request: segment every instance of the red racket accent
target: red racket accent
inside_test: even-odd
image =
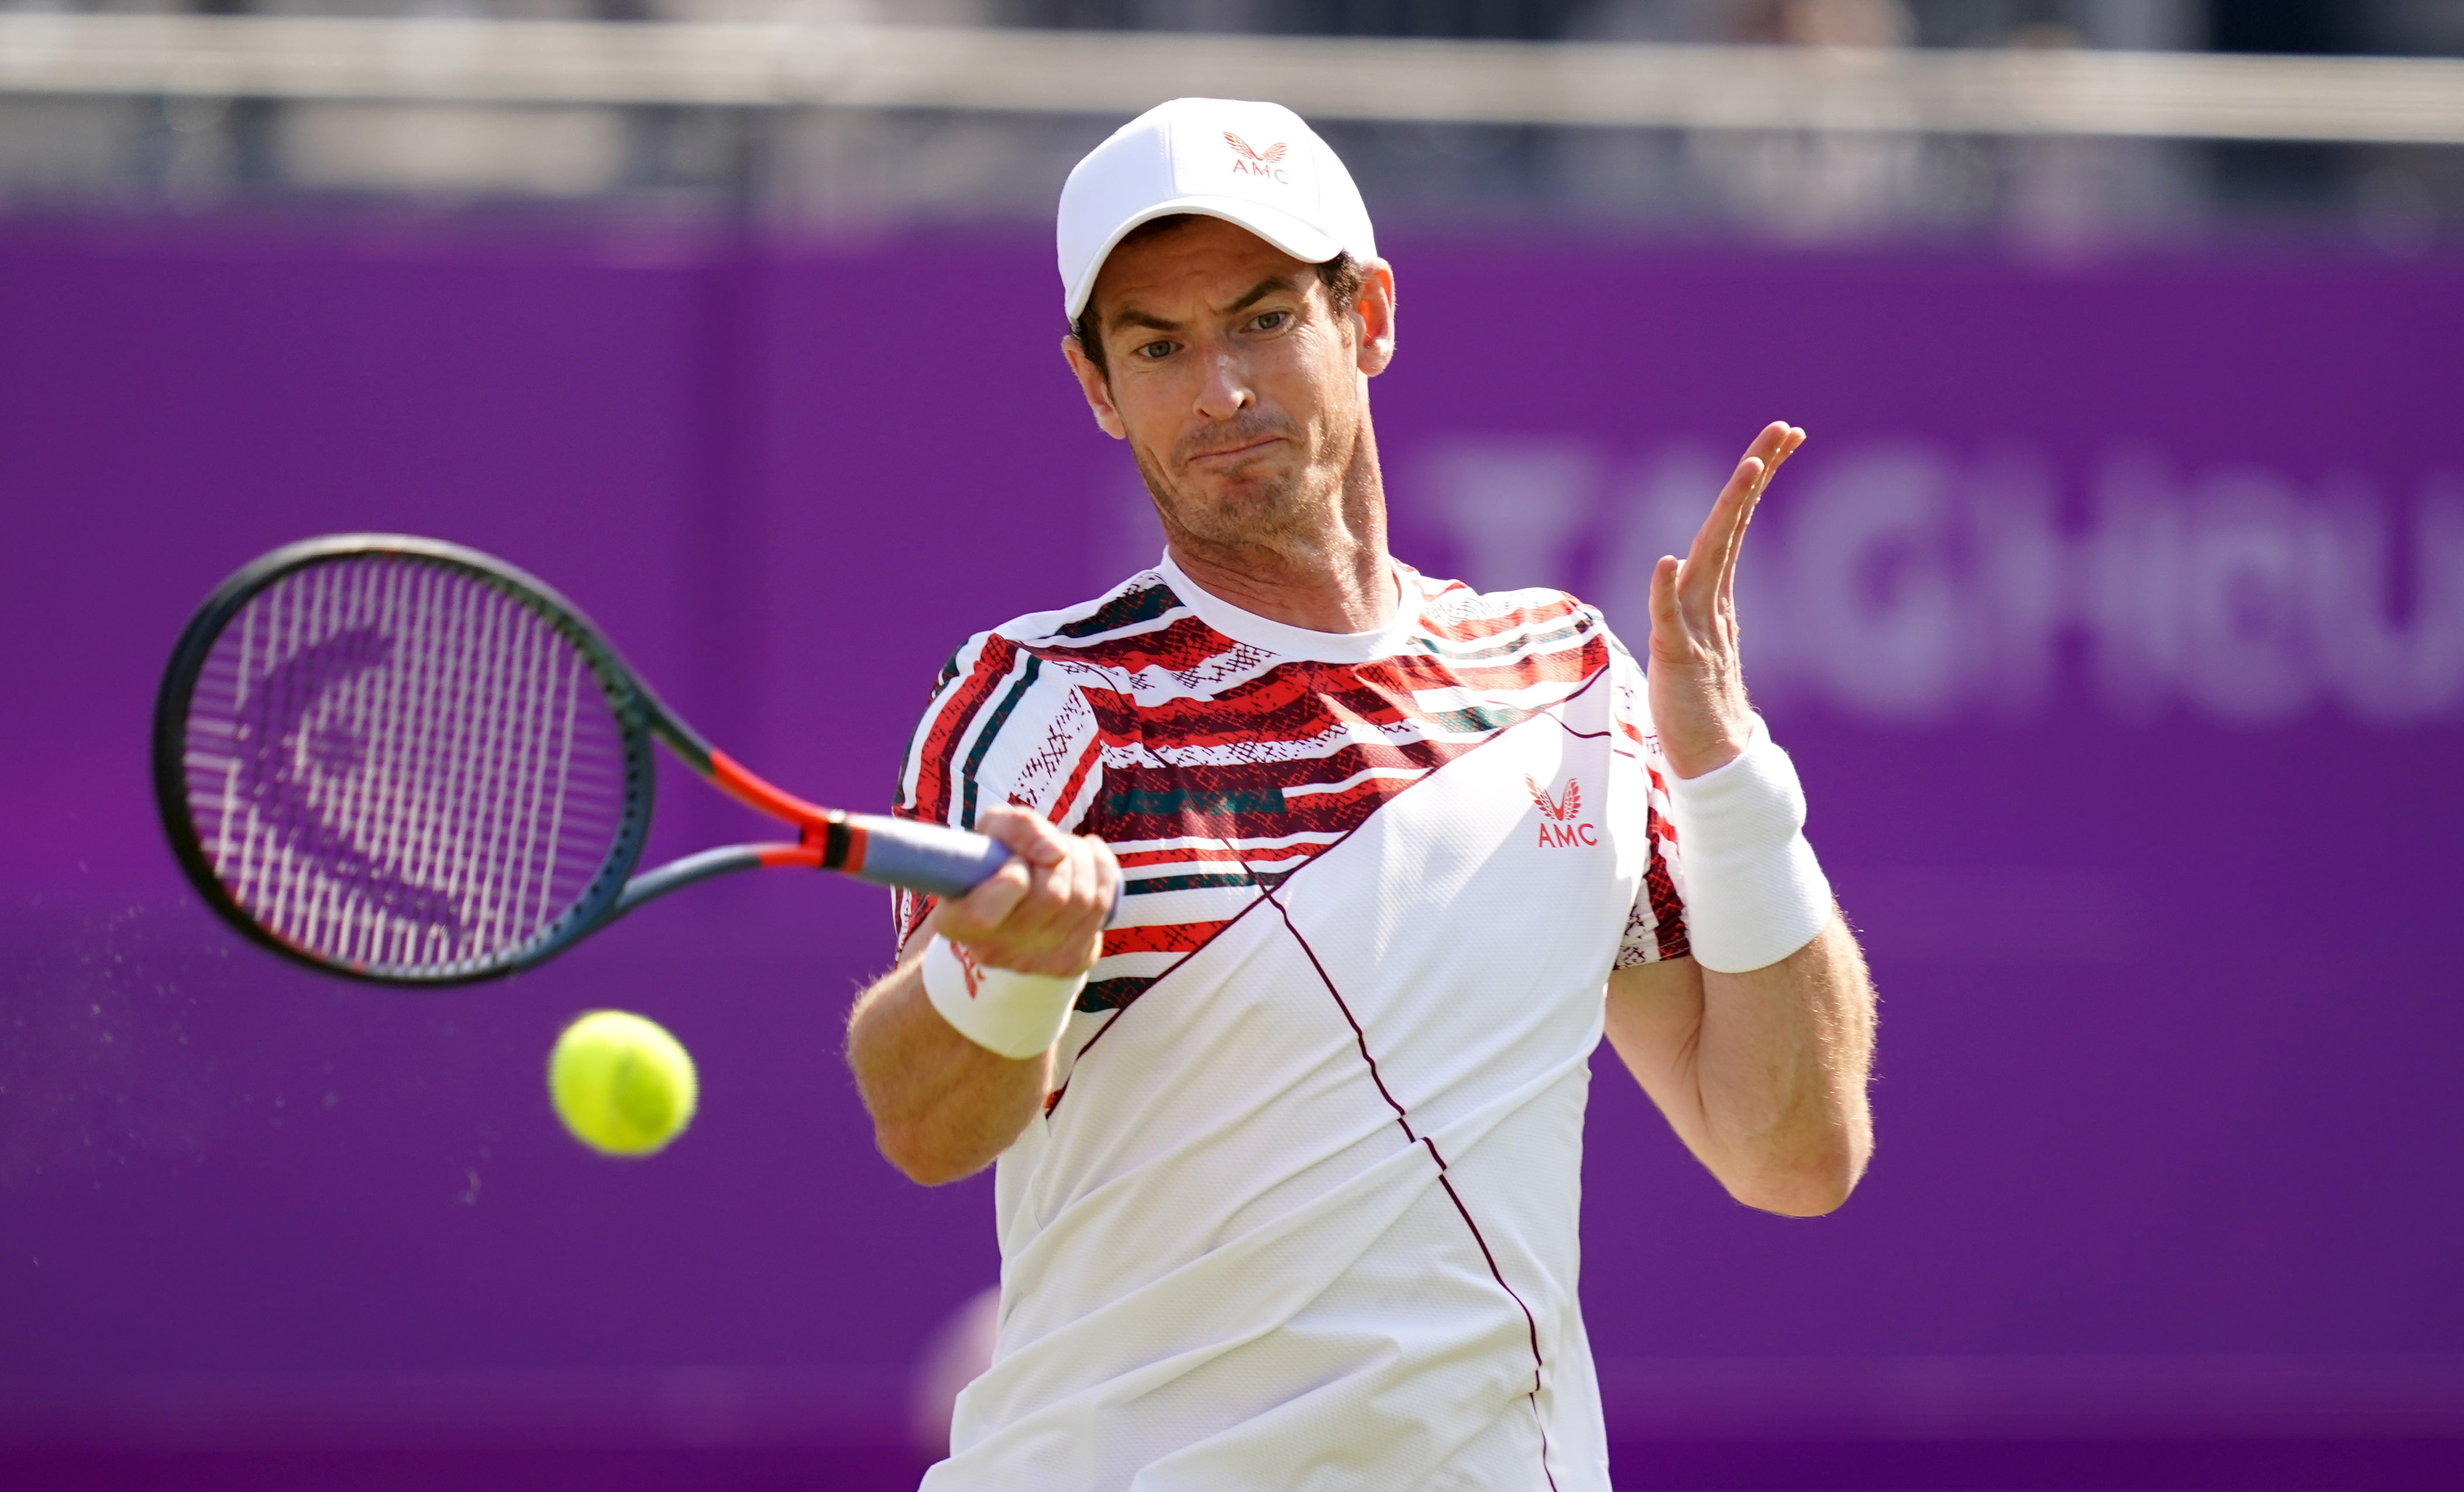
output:
[[[759,778],[723,752],[714,748],[709,751],[713,782],[754,809],[799,826],[801,839],[796,846],[779,846],[762,849],[759,862],[766,867],[807,867],[855,874],[864,869],[868,835],[863,827],[849,822],[844,813],[820,807]]]
[[[757,847],[757,859],[764,868],[781,867],[824,868],[823,847],[810,844],[766,845]]]
[[[832,817],[831,812],[777,787],[748,771],[725,753],[711,749],[712,781],[749,806],[775,818],[809,830],[825,825]]]

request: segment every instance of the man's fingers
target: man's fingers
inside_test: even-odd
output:
[[[1108,845],[1092,836],[1083,840],[1089,876],[1090,910],[1098,933],[1107,926],[1123,894],[1125,878],[1117,861]]]
[[[1681,568],[1680,562],[1675,557],[1663,556],[1655,564],[1649,586],[1649,605],[1653,634],[1674,644],[1686,638],[1686,629],[1677,603],[1677,585]]]
[[[1108,857],[1099,852],[1099,842],[1081,839],[1074,844],[1063,872],[1056,873],[1054,889],[1064,897],[1062,924],[1067,941],[1074,942],[1099,933],[1112,907],[1111,880],[1108,872]]]
[[[1027,899],[1041,876],[1066,854],[1067,841],[1036,813],[1009,804],[994,804],[977,820],[977,829],[1012,850],[1012,858],[965,895],[943,903],[939,913],[944,933],[957,941],[974,941],[995,934]]]
[[[1067,859],[1045,873],[1016,917],[1016,940],[1041,951],[1063,942],[1080,919],[1073,891],[1075,877],[1071,862]]]
[[[1036,866],[1048,867],[1059,864],[1067,852],[1068,839],[1037,813],[1010,804],[996,804],[979,819],[977,829],[1005,845],[1018,855]]]
[[[970,945],[979,959],[993,966],[1053,973],[1046,965],[1081,968],[1110,911],[1116,867],[1099,841],[1054,832],[1054,839],[1063,854],[1053,865],[1031,864],[1023,855],[1011,859],[990,881],[936,911],[936,930],[954,940]],[[988,814],[983,826],[994,827]]]
[[[1101,841],[1081,837],[1068,838],[1066,856],[1041,889],[1047,901],[1050,914],[1045,925],[1054,941],[1073,944],[1097,930],[1111,909],[1111,891],[1105,869],[1109,857],[1101,848]]]
[[[1003,941],[1041,952],[1084,938],[1087,903],[1091,902],[1093,870],[1085,849],[1085,841],[1064,834],[1060,839],[1063,857],[1051,867],[1037,867],[1029,894],[1011,914],[1000,931]]]
[[[1778,460],[1783,458],[1792,437],[1796,432],[1793,426],[1783,421],[1774,421],[1763,428],[1749,444],[1748,454],[1762,460],[1769,466],[1775,466]]]
[[[993,934],[1028,897],[1037,872],[1031,863],[1016,855],[963,896],[941,903],[936,912],[941,932],[958,942],[972,941]]]
[[[1757,502],[1768,489],[1778,469],[1801,447],[1806,438],[1806,431],[1800,428],[1780,425],[1781,438],[1766,452],[1758,450],[1765,443],[1757,440],[1757,452],[1764,457],[1764,468],[1755,485],[1754,497]]]
[[[1741,463],[1739,474],[1743,484],[1727,516],[1729,520],[1725,530],[1725,542],[1718,559],[1716,574],[1705,579],[1712,603],[1730,593],[1744,538],[1755,507],[1773,469],[1772,462],[1750,454]]]
[[[1720,494],[1698,535],[1683,576],[1681,600],[1692,621],[1706,623],[1734,563],[1734,558],[1767,466],[1760,457],[1750,454],[1744,457]]]
[[[1745,531],[1773,471],[1804,441],[1803,429],[1776,420],[1756,434],[1695,536],[1677,581],[1676,600],[1685,616],[1699,625],[1707,625],[1723,599],[1730,593]]]
[[[1716,594],[1724,600],[1733,595],[1734,575],[1741,558],[1744,539],[1754,514],[1778,469],[1805,440],[1804,429],[1777,422],[1764,431],[1754,444],[1754,450],[1767,452],[1760,457],[1750,452],[1740,468],[1759,464],[1753,474],[1722,556]]]
[[[1768,457],[1765,471],[1757,486],[1756,496],[1757,500],[1768,488],[1778,468],[1801,447],[1807,437],[1804,428],[1791,426],[1780,426],[1783,435]]]
[[[1074,921],[1081,924],[1091,917],[1095,930],[1100,928],[1112,910],[1118,874],[1117,864],[1103,842],[1090,836],[1073,840],[1067,868],[1069,874],[1067,886]]]
[[[1732,531],[1762,470],[1759,459],[1749,454],[1742,459],[1718,495],[1693,539],[1685,558],[1688,581],[1694,576],[1716,571],[1732,539]]]

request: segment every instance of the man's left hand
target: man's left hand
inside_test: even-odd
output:
[[[1651,714],[1664,757],[1680,779],[1697,778],[1735,759],[1751,740],[1752,718],[1744,685],[1733,586],[1737,562],[1751,516],[1774,472],[1807,438],[1804,429],[1777,421],[1760,432],[1733,472],[1683,560],[1663,556],[1655,566],[1650,588],[1651,631],[1647,671]]]

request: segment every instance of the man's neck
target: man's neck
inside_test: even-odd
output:
[[[1308,533],[1279,535],[1260,542],[1214,542],[1166,525],[1169,553],[1184,574],[1211,595],[1260,617],[1304,629],[1336,634],[1374,631],[1390,623],[1399,604],[1399,587],[1388,549],[1382,482],[1373,445],[1365,432],[1324,523]]]
[[[1336,634],[1374,631],[1390,622],[1398,604],[1398,584],[1382,543],[1348,545],[1341,554],[1304,556],[1266,550],[1208,551],[1175,540],[1169,542],[1171,557],[1188,578],[1211,595],[1260,617],[1305,629]]]

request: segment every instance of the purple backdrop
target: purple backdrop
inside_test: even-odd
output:
[[[1570,583],[1639,638],[1639,584],[1761,421],[1786,416],[1813,431],[1754,530],[1745,613],[1755,686],[1810,783],[1815,833],[1885,991],[1879,1161],[1842,1215],[1787,1223],[1729,1205],[1610,1067],[1595,1090],[1587,1168],[1587,1306],[1626,1480],[1638,1485],[2295,1485],[2451,1468],[2464,1417],[2458,1000],[2450,968],[2464,675],[2464,464],[2438,435],[2464,367],[2464,267],[2294,257],[2189,258],[2059,268],[1925,254],[1788,256],[1431,239],[1399,250],[1403,350],[1375,401],[1401,555],[1490,584]],[[144,789],[143,729],[160,658],[193,603],[247,557],[315,531],[405,529],[479,545],[546,576],[593,613],[674,704],[756,768],[825,801],[878,806],[934,669],[969,631],[1090,594],[1155,552],[1125,457],[1092,428],[1058,361],[1050,265],[1030,237],[800,248],[626,230],[520,237],[146,225],[0,233],[0,669],[12,711],[0,883],[0,1441],[21,1471],[154,1485],[269,1484],[272,1445],[307,1486],[376,1445],[404,1484],[698,1475],[899,1484],[909,1370],[934,1326],[995,1273],[985,1184],[918,1191],[876,1158],[836,1050],[847,996],[888,956],[886,907],[867,888],[782,877],[692,891],[507,985],[422,997],[353,990],[281,967],[219,931],[172,871]],[[706,1090],[694,1130],[655,1162],[597,1160],[555,1128],[539,1071],[560,1021],[600,1003],[644,1010],[696,1052]],[[735,834],[751,821],[673,779],[658,851]]]

